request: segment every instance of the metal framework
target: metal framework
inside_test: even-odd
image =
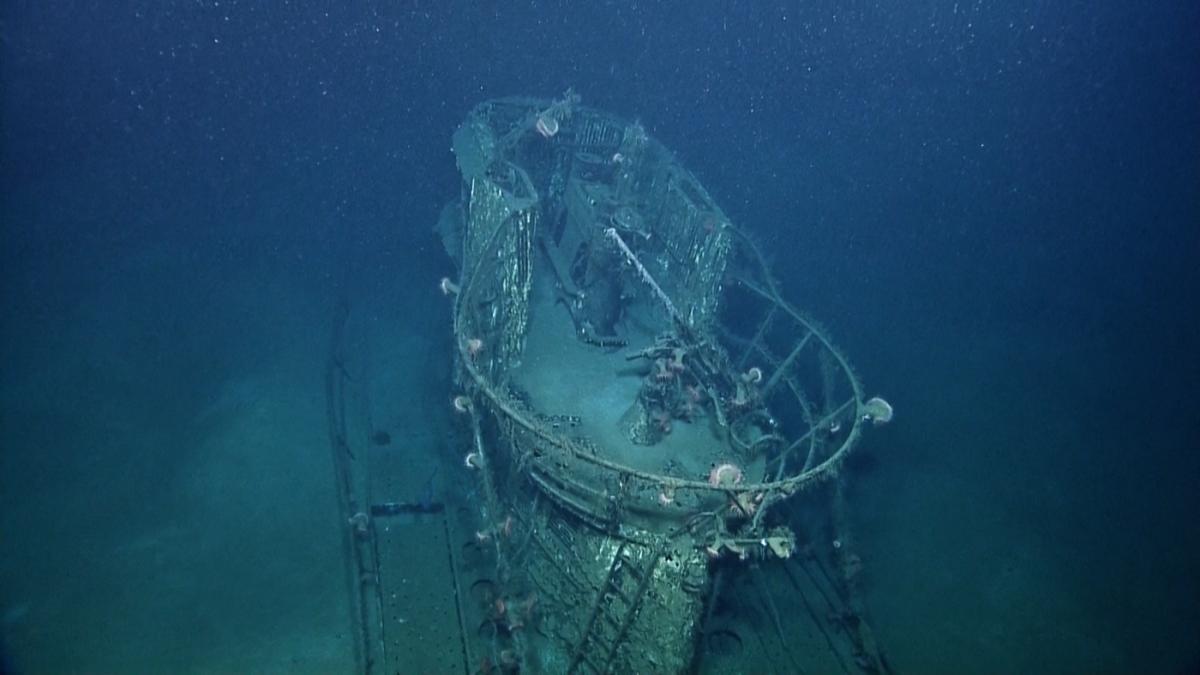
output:
[[[469,422],[472,449],[464,461],[480,476],[482,526],[476,536],[496,567],[486,648],[497,668],[596,673],[681,671],[693,662],[714,560],[790,558],[796,546],[793,532],[773,513],[781,502],[835,476],[866,428],[891,416],[882,399],[867,399],[850,363],[821,327],[784,300],[759,250],[725,215],[694,176],[639,125],[583,106],[570,91],[558,101],[508,97],[477,105],[454,135],[454,149],[463,179],[462,199],[445,210],[437,227],[460,270],[459,280],[442,282],[454,299],[453,326],[460,395],[453,403]]]

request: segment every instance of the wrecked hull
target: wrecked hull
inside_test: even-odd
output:
[[[454,150],[463,180],[462,196],[444,210],[437,228],[461,273],[442,287],[453,295],[459,409],[472,446],[466,460],[481,484],[480,564],[492,567],[491,609],[476,647],[490,668],[555,672],[679,672],[698,665],[715,565],[731,560],[789,559],[797,546],[792,528],[772,511],[794,495],[835,476],[867,424],[879,421],[878,399],[867,400],[849,363],[820,327],[782,299],[758,249],[726,217],[696,178],[638,124],[583,106],[571,92],[558,101],[517,98],[493,100],[476,107],[454,135]]]

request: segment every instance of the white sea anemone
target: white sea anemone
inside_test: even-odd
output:
[[[869,420],[876,426],[888,423],[892,420],[894,413],[893,407],[885,400],[879,397],[874,397],[863,403],[862,412],[864,421]]]

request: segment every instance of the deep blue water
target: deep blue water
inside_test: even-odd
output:
[[[444,341],[447,324],[419,309],[450,266],[431,230],[441,206],[460,190],[449,137],[473,104],[513,93],[553,97],[574,86],[586,104],[638,119],[698,175],[732,219],[768,244],[790,297],[828,325],[869,386],[897,405],[897,423],[867,442],[877,461],[860,482],[863,535],[882,569],[907,570],[871,582],[881,637],[900,671],[1176,672],[1200,666],[1199,420],[1195,397],[1200,371],[1200,7],[1190,2],[641,3],[637,2],[255,3],[222,2],[5,3],[0,12],[0,258],[4,356],[0,424],[0,603],[10,659],[31,670],[262,669],[267,661],[210,660],[237,647],[216,625],[240,622],[215,597],[213,616],[174,615],[175,631],[142,634],[106,661],[84,648],[48,655],[55,644],[113,640],[97,617],[153,613],[120,582],[121,566],[98,570],[86,561],[134,536],[113,524],[135,522],[156,533],[199,495],[180,492],[207,453],[195,420],[230,382],[307,336],[325,337],[331,297],[348,294],[396,311],[413,333]],[[1018,579],[978,592],[989,561],[1003,554],[1028,562]],[[196,558],[181,553],[169,566],[185,581]],[[287,527],[272,551],[304,539]]]

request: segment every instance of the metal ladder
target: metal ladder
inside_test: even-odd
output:
[[[611,666],[624,639],[636,617],[662,552],[661,548],[656,549],[639,568],[638,561],[627,553],[631,543],[623,541],[617,550],[604,580],[601,585],[584,630],[574,646],[568,673],[590,672],[600,674],[611,672]]]

